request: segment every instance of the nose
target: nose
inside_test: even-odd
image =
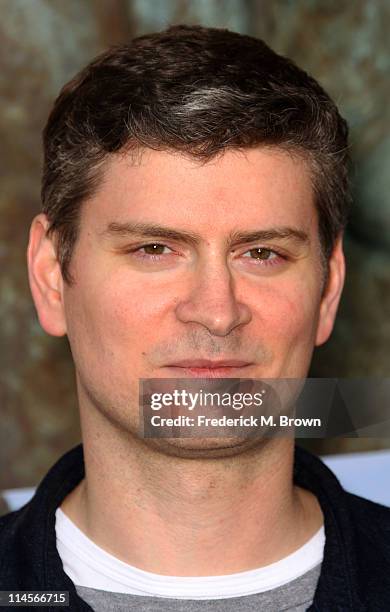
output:
[[[225,262],[213,266],[207,265],[199,266],[191,281],[191,285],[185,298],[179,301],[176,308],[176,316],[182,323],[196,323],[206,328],[213,336],[226,336],[235,328],[249,323],[252,317],[250,308],[245,304],[239,301],[236,296],[236,284],[231,272]]]

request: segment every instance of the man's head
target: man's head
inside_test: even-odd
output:
[[[219,373],[228,377],[273,378],[306,376],[314,345],[325,342],[332,330],[344,276],[341,236],[348,210],[347,129],[334,104],[314,80],[258,40],[221,30],[181,26],[139,39],[105,53],[66,85],[56,102],[45,131],[45,164],[43,186],[43,213],[32,224],[29,251],[30,283],[42,326],[52,335],[68,335],[75,363],[81,404],[94,406],[100,414],[126,431],[136,431],[137,414],[128,407],[137,400],[139,378],[185,377],[194,373],[184,366],[187,360],[240,361],[245,363]]]

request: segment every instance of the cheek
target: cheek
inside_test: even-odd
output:
[[[144,351],[148,350],[149,345],[155,343],[161,329],[162,322],[166,320],[167,313],[173,310],[173,306],[175,302],[175,294],[174,287],[163,287],[159,282],[132,282],[118,280],[116,283],[107,289],[106,293],[101,297],[100,326],[104,326],[109,320],[108,331],[112,340],[123,346],[129,343],[133,347],[132,352],[136,357],[134,349],[137,345],[144,347]]]
[[[154,283],[140,283],[112,275],[110,279],[105,279],[93,284],[82,281],[76,287],[71,289],[66,300],[68,334],[75,360],[88,363],[88,367],[101,370],[104,366],[105,371],[117,374],[128,370],[131,364],[133,374],[149,347],[155,343],[159,333],[159,324],[174,300],[174,296],[168,291],[164,291]]]
[[[256,310],[258,314],[257,319],[271,345],[275,347],[284,347],[286,351],[291,348],[314,343],[315,332],[318,318],[319,297],[314,286],[307,283],[299,283],[295,282],[282,284],[275,286],[269,286],[262,296],[261,303],[257,305]]]

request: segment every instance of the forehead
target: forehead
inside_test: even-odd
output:
[[[127,154],[113,155],[106,164],[103,181],[94,195],[83,207],[82,215],[89,228],[92,224],[99,231],[112,221],[150,222],[192,228],[208,232],[229,230],[233,227],[244,229],[253,225],[301,225],[306,231],[316,218],[312,183],[309,165],[303,158],[275,148],[259,148],[241,151],[228,149],[221,155],[207,162],[202,162],[175,152],[145,150],[138,156]]]

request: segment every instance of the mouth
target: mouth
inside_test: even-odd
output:
[[[182,360],[166,366],[164,367],[178,378],[192,377],[209,378],[227,377],[225,378],[234,377],[238,378],[247,376],[246,370],[254,363],[241,360],[222,360],[218,361],[202,360]]]

